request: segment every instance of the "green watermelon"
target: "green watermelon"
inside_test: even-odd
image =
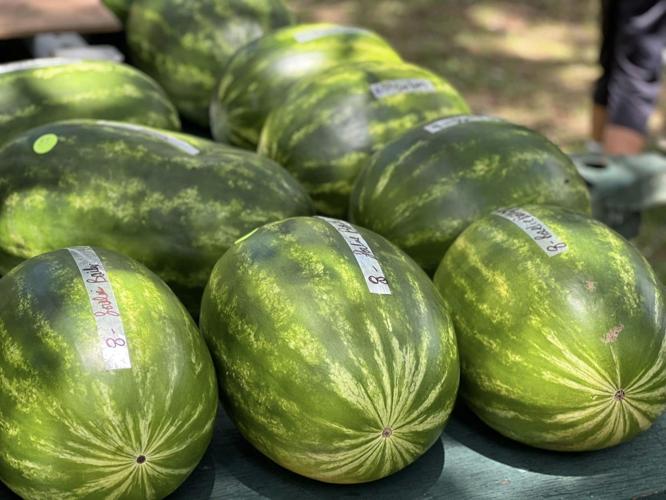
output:
[[[101,0],[123,23],[126,21],[132,1],[133,0]]]
[[[163,498],[178,487],[199,462],[212,437],[217,405],[217,386],[214,368],[206,345],[187,312],[166,285],[142,265],[119,254],[96,248],[79,247],[52,252],[26,261],[0,280],[0,479],[24,499],[50,499]]]
[[[557,207],[529,205],[522,208],[502,209],[470,225],[448,250],[435,276],[435,283],[444,296],[453,317],[459,344],[462,370],[461,395],[474,412],[489,425],[506,436],[532,446],[561,451],[581,451],[605,448],[627,441],[648,428],[666,408],[666,346],[663,292],[651,268],[636,248],[606,226],[583,215]]]
[[[54,249],[81,244],[105,247],[137,259],[166,281],[195,309],[214,264],[238,237],[266,223],[297,215],[312,214],[311,202],[302,187],[280,166],[255,154],[185,135],[120,123],[82,120],[56,123],[34,129],[20,136],[0,150],[0,272],[6,272],[22,260]]]
[[[445,252],[462,230],[475,220],[501,207],[528,203],[549,204],[567,207],[586,213],[590,212],[589,194],[585,184],[568,156],[543,136],[526,128],[487,116],[461,116],[447,118],[420,126],[406,133],[379,152],[357,178],[350,201],[350,220],[381,234],[402,248],[428,272],[434,273]]]
[[[95,118],[131,122],[161,128],[178,130],[181,126],[176,110],[166,97],[162,89],[150,78],[128,65],[107,61],[76,61],[54,58],[45,58],[0,65],[0,146],[16,135],[33,127],[60,120],[79,118]]]
[[[207,126],[209,121],[209,107],[214,89],[228,61],[237,49],[270,31],[291,24],[293,17],[281,0],[133,0],[127,24],[127,38],[131,55],[136,65],[154,77],[165,89],[183,115],[198,125]]]
[[[338,64],[355,61],[401,61],[400,57],[385,40],[374,33],[360,28],[330,24],[306,24],[282,29],[247,45],[239,50],[226,68],[211,105],[211,127],[215,138],[222,142],[228,142],[251,149],[256,148],[262,128],[270,111],[281,103],[285,94],[292,85],[304,78],[314,76]]]
[[[353,183],[361,168],[370,161],[371,155],[387,143],[419,123],[439,117],[468,112],[467,105],[453,87],[442,78],[422,68],[398,62],[364,62],[346,65],[340,65],[293,86],[281,104],[269,115],[260,139],[259,152],[275,160],[293,173],[309,191],[318,210],[323,214],[341,217],[347,214],[348,200]]]
[[[666,284],[666,233],[664,230],[664,221],[666,221],[666,207],[662,204],[641,211],[640,230],[638,236],[633,240],[638,248],[651,264],[661,282]]]
[[[216,365],[223,403],[240,432],[263,453],[282,466],[304,476],[331,483],[356,483],[376,480],[400,470],[425,452],[439,437],[454,404],[459,378],[458,356],[454,332],[441,296],[426,275],[408,256],[382,237],[339,220],[301,217],[266,225],[237,242],[216,264],[203,298],[200,324]]]

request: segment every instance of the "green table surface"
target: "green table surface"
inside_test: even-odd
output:
[[[374,483],[346,486],[324,484],[290,473],[263,456],[244,440],[221,409],[212,444],[196,470],[170,498],[177,500],[282,498],[292,500],[338,498],[355,498],[398,499],[425,498],[476,499],[597,498],[605,500],[639,498],[666,499],[666,415],[658,420],[652,428],[629,443],[611,449],[588,453],[570,454],[543,451],[524,446],[502,437],[482,423],[464,407],[458,407],[440,440],[419,460],[399,473]],[[0,498],[14,498],[9,491],[0,487]]]

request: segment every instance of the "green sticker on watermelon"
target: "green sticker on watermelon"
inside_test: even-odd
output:
[[[40,136],[33,145],[33,151],[36,153],[41,155],[49,153],[58,143],[58,137],[54,134],[51,133]]]

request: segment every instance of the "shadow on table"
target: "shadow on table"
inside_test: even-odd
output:
[[[445,432],[446,436],[460,443],[474,451],[492,460],[520,469],[556,476],[594,476],[612,473],[614,468],[621,472],[623,465],[629,464],[633,467],[640,467],[641,462],[650,462],[658,458],[656,454],[664,455],[662,443],[650,439],[656,433],[654,428],[638,436],[630,442],[608,449],[591,452],[575,452],[571,453],[542,450],[524,445],[503,436],[485,424],[463,403],[458,403]],[[645,453],[649,448],[654,448],[655,453]]]
[[[208,449],[197,467],[180,487],[167,498],[170,500],[204,500],[210,498],[215,483],[216,475],[216,470],[213,449],[210,445]],[[0,498],[3,498],[1,494]]]
[[[8,488],[1,482],[0,483],[0,499],[7,500],[20,500],[20,497],[16,495]]]
[[[422,496],[438,481],[444,467],[444,450],[442,440],[438,440],[420,459],[400,472],[376,482],[356,485],[335,485],[323,483],[300,476],[283,468],[264,456],[245,440],[224,415],[223,420],[224,442],[213,442],[214,454],[218,469],[224,469],[239,482],[262,496],[273,499],[278,498],[331,498],[352,497],[365,498],[370,496],[384,499],[412,497]]]

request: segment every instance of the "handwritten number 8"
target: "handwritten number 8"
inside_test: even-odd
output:
[[[556,252],[567,248],[567,244],[562,242],[547,247],[547,251],[552,252]]]
[[[110,348],[122,347],[126,345],[126,343],[124,339],[120,338],[107,338],[106,341],[106,345]]]

